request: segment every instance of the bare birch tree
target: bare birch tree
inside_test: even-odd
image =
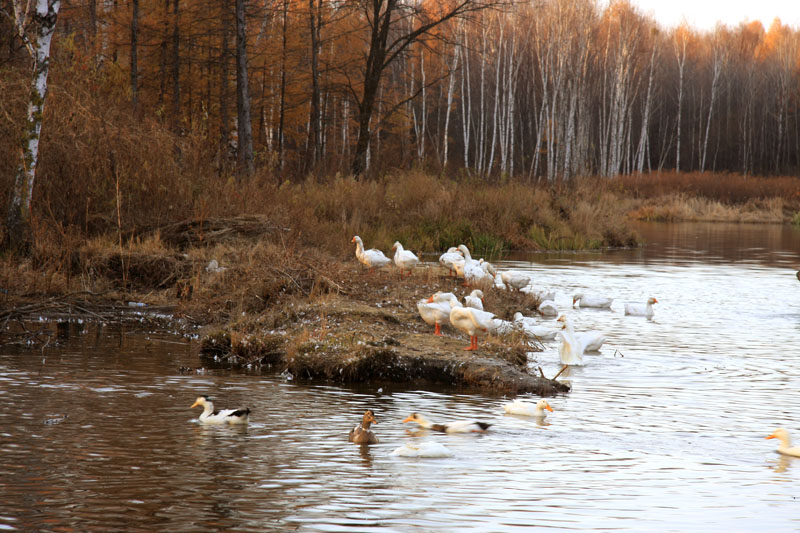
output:
[[[19,0],[13,0],[14,18],[15,29],[33,59],[31,88],[28,104],[27,116],[21,150],[22,154],[20,163],[15,176],[13,189],[6,220],[6,234],[3,244],[5,248],[24,253],[29,252],[32,242],[30,212],[33,190],[39,156],[39,144],[43,120],[50,61],[50,49],[60,6],[60,0],[38,0],[34,2]]]
[[[720,82],[720,77],[725,63],[727,59],[727,55],[723,45],[717,35],[712,44],[712,48],[711,52],[712,56],[711,60],[712,78],[710,93],[710,99],[702,150],[700,165],[700,171],[703,172],[706,167],[708,145],[715,103],[717,99]]]
[[[688,29],[684,27],[680,27],[676,32],[673,39],[673,47],[678,67],[678,95],[677,106],[676,129],[676,154],[675,171],[680,172],[682,111],[684,94],[684,83],[686,60],[686,52],[688,38],[687,33]]]

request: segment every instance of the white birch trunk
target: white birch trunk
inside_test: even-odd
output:
[[[21,163],[17,170],[6,222],[6,244],[9,248],[27,251],[30,245],[30,209],[38,159],[39,146],[47,88],[51,44],[60,7],[60,0],[37,0],[33,12],[29,13],[31,3],[14,2],[15,26],[33,59],[33,74],[23,141]]]
[[[678,63],[679,71],[678,102],[676,129],[676,160],[675,171],[680,172],[681,138],[681,119],[682,111],[683,89],[684,76],[686,56],[686,39],[682,38],[682,43],[676,43],[675,48],[676,58]]]
[[[709,108],[703,144],[700,168],[700,172],[704,172],[707,158],[707,151],[714,108],[718,90],[718,86],[723,62],[722,51],[715,46],[713,62],[713,73],[710,98]]]
[[[457,42],[454,47],[452,61],[449,66],[449,71],[447,97],[447,101],[444,126],[442,139],[443,147],[443,152],[441,165],[443,171],[446,167],[448,160],[449,138],[448,140],[450,118],[455,84],[455,72],[458,66],[459,50],[459,45]]]
[[[648,82],[648,86],[646,94],[642,120],[642,125],[637,153],[637,163],[636,168],[639,173],[643,173],[644,163],[648,141],[649,122],[654,75],[654,63],[657,45],[654,40],[651,56]]]

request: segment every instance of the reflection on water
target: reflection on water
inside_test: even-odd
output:
[[[777,427],[787,427],[800,442],[800,351],[800,285],[793,274],[800,262],[800,231],[776,226],[651,225],[639,229],[649,244],[645,249],[586,254],[537,254],[498,263],[498,267],[529,270],[538,286],[555,289],[560,310],[570,315],[578,330],[601,329],[609,339],[599,355],[585,355],[586,366],[569,368],[561,377],[573,384],[573,392],[549,400],[555,411],[543,422],[502,412],[509,399],[441,390],[422,391],[379,384],[350,387],[290,382],[276,375],[260,376],[219,371],[201,375],[179,373],[180,366],[196,367],[195,348],[170,337],[121,331],[77,332],[65,345],[30,351],[3,350],[0,360],[0,481],[0,529],[18,530],[309,531],[503,531],[527,528],[654,530],[797,530],[800,526],[798,500],[799,460],[776,455],[774,442],[763,439]],[[250,426],[202,426],[189,406],[199,394],[209,394],[219,408],[249,406],[253,411]],[[487,434],[441,435],[400,423],[411,412],[423,413],[434,422],[473,418],[495,424]],[[367,408],[375,410],[380,443],[369,447],[350,444],[346,436]],[[455,456],[435,459],[391,456],[396,447],[430,441],[445,443]],[[571,295],[578,290],[615,296],[611,310],[571,309]],[[623,302],[642,301],[651,294],[659,299],[653,320],[622,315]],[[552,376],[560,367],[555,342],[530,362]]]

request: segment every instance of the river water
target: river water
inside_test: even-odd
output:
[[[555,289],[560,309],[571,316],[578,330],[601,329],[609,339],[601,351],[561,375],[573,385],[572,393],[549,399],[554,411],[544,423],[503,413],[504,397],[386,386],[348,387],[303,383],[284,375],[262,375],[221,371],[181,374],[180,366],[197,367],[196,346],[186,339],[145,331],[74,326],[61,344],[26,351],[4,346],[0,352],[0,530],[95,531],[514,531],[538,526],[562,530],[700,531],[800,531],[800,459],[785,459],[775,453],[775,441],[763,439],[778,427],[787,427],[800,442],[800,287],[794,272],[800,267],[800,230],[780,226],[679,224],[640,226],[646,248],[595,253],[535,254],[496,262],[497,267],[530,270],[538,287]],[[249,406],[253,411],[249,427],[203,427],[189,408],[198,394],[209,394],[220,407]],[[400,422],[415,410],[436,421],[479,419],[495,424],[487,434],[433,435]],[[347,443],[347,433],[367,407],[374,410],[381,444],[366,448]],[[454,456],[442,459],[398,457],[390,453],[405,443],[444,443]],[[616,297],[611,310],[571,309],[571,294],[580,290]],[[622,315],[623,302],[644,301],[650,294],[658,299],[654,320]],[[560,367],[555,341],[531,362],[552,376]]]

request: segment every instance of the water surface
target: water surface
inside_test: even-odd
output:
[[[497,267],[530,270],[537,287],[556,289],[558,306],[582,329],[601,329],[609,339],[599,355],[586,355],[586,365],[566,371],[574,391],[550,400],[555,410],[544,424],[502,413],[507,398],[442,389],[418,390],[377,384],[354,387],[302,383],[282,374],[260,375],[219,371],[203,374],[180,374],[179,367],[199,365],[192,342],[171,336],[113,328],[73,327],[69,339],[56,346],[26,350],[4,347],[0,353],[0,502],[0,530],[276,531],[510,531],[537,526],[565,530],[701,531],[800,530],[800,460],[782,459],[764,437],[781,425],[800,437],[800,286],[794,272],[800,265],[800,231],[780,226],[683,224],[640,226],[646,248],[595,253],[533,254],[498,262]],[[203,427],[189,408],[197,394],[209,394],[220,407],[249,406],[253,411],[250,427]],[[473,417],[495,424],[485,435],[441,435],[422,432],[399,421],[415,410],[438,422]],[[370,448],[348,444],[346,434],[367,407],[375,410],[381,443]],[[411,459],[390,455],[401,444],[428,440],[443,442],[455,455],[446,459]],[[616,297],[611,310],[571,309],[571,294],[582,290]],[[659,299],[654,320],[622,315],[623,302],[643,301],[651,294]],[[555,342],[530,361],[551,376],[560,368]]]

